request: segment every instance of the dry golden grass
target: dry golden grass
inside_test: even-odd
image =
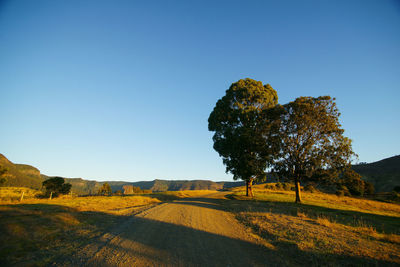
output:
[[[19,201],[21,198],[23,191],[24,193],[23,198],[26,199],[36,198],[37,196],[41,194],[41,192],[37,190],[23,187],[0,187],[0,203],[9,202]]]
[[[207,194],[214,191],[183,191],[121,196],[109,196],[75,197],[67,196],[51,199],[26,198],[19,202],[21,190],[29,190],[22,188],[13,188],[2,191],[5,198],[0,201],[0,234],[2,238],[0,245],[0,265],[13,265],[17,263],[23,266],[44,266],[50,264],[59,257],[64,257],[99,239],[111,228],[122,222],[126,215],[130,215],[163,201],[169,201],[186,197],[195,197]],[[36,192],[32,192],[27,195],[34,196]],[[17,196],[16,200],[11,198]]]
[[[243,188],[234,190],[230,198],[241,200],[235,206],[231,205],[232,211],[237,214],[237,218],[272,245],[288,259],[287,265],[325,265],[328,261],[330,265],[383,265],[400,264],[400,205],[369,200],[318,193],[302,192],[303,204],[294,203],[294,192],[286,191],[276,191],[266,190],[263,185],[255,186],[255,199],[245,197]]]

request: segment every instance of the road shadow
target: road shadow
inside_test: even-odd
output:
[[[27,204],[23,205],[9,205],[6,210],[0,210],[0,233],[2,240],[0,247],[0,266],[9,266],[141,266],[145,265],[154,266],[295,266],[308,264],[313,266],[326,265],[345,265],[390,266],[395,264],[385,261],[378,261],[358,257],[327,254],[318,254],[301,250],[294,244],[286,242],[276,241],[273,247],[269,248],[249,242],[203,231],[180,225],[147,219],[137,216],[120,216],[98,212],[83,212],[62,206],[42,204]],[[201,204],[191,200],[179,201],[178,204],[189,205],[198,205],[209,208],[218,208],[226,200],[215,200],[196,198]]]

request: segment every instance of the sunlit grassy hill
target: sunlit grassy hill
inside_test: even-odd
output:
[[[400,155],[398,155],[375,162],[366,164],[360,164],[351,166],[355,171],[361,175],[363,179],[373,184],[377,192],[391,192],[395,186],[400,186]]]

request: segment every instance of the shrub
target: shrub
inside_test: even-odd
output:
[[[364,180],[364,193],[370,195],[374,194],[375,190],[373,185],[372,183],[366,182]]]
[[[393,192],[394,191],[398,193],[400,193],[400,186],[396,186],[393,188]]]
[[[282,190],[284,187],[282,183],[280,182],[279,182],[275,184],[276,189],[278,190]]]
[[[304,188],[304,190],[312,193],[319,191],[315,188],[314,184],[311,183],[307,184]]]
[[[293,191],[295,187],[294,186],[293,184],[286,182],[284,183],[283,184],[283,189],[289,191]]]
[[[336,192],[336,195],[339,196],[351,196],[351,194],[349,190],[346,186],[343,185],[342,184]]]
[[[265,187],[266,189],[275,190],[277,189],[275,184],[269,183],[270,184],[266,184]]]

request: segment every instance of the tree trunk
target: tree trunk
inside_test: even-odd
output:
[[[246,180],[246,196],[253,198],[253,192],[252,188],[253,178],[249,178],[251,179]]]
[[[300,185],[300,181],[299,177],[296,176],[295,181],[295,186],[296,198],[295,203],[301,203],[301,198]]]

